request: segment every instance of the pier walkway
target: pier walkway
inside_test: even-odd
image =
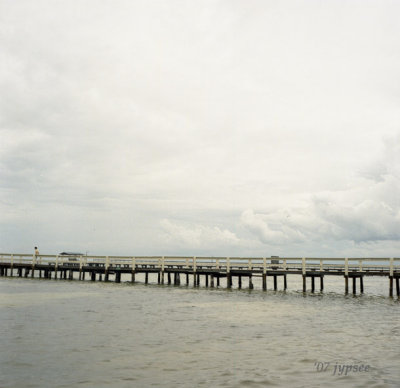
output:
[[[149,275],[156,276],[158,284],[190,285],[199,286],[201,278],[206,287],[217,287],[224,286],[232,289],[234,277],[238,288],[242,288],[243,279],[247,280],[249,289],[254,288],[253,277],[261,277],[262,290],[267,290],[267,280],[272,278],[274,291],[278,289],[278,278],[283,279],[283,289],[287,289],[287,275],[297,275],[302,276],[303,292],[307,292],[307,278],[311,284],[311,293],[315,292],[316,284],[315,278],[319,279],[319,288],[323,292],[325,276],[340,276],[344,278],[344,292],[349,294],[349,279],[352,280],[352,291],[354,295],[357,291],[357,279],[359,284],[359,292],[364,293],[364,277],[378,276],[388,279],[389,287],[389,296],[393,296],[394,284],[397,296],[400,295],[399,285],[400,273],[400,258],[293,258],[275,257],[267,258],[223,257],[189,257],[155,256],[128,257],[120,256],[32,255],[24,254],[0,253],[0,276],[38,277],[60,279],[78,279],[82,281],[87,278],[93,281],[110,281],[121,282],[121,277],[129,276],[128,280],[134,283],[136,274],[144,274],[145,283],[149,283]]]

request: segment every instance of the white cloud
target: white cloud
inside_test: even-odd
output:
[[[150,254],[167,248],[187,255],[191,250],[249,254],[269,251],[343,252],[373,241],[368,248],[380,254],[398,239],[399,147],[400,112],[397,85],[400,62],[398,13],[400,5],[387,0],[365,6],[365,2],[274,1],[245,3],[232,1],[128,1],[104,2],[94,1],[0,1],[0,187],[0,250],[28,250],[37,243],[43,251],[57,252],[66,242],[71,249],[101,253]]]
[[[305,239],[305,224],[295,224],[289,219],[290,217],[289,212],[281,211],[274,212],[273,214],[255,214],[253,210],[247,210],[242,213],[241,219],[244,225],[250,229],[262,242],[268,244],[268,243],[281,244],[300,241]]]
[[[292,207],[274,209],[268,212],[256,212],[250,209],[243,212],[241,218],[242,224],[264,243],[277,245],[301,243],[305,246],[314,245],[313,249],[322,242],[333,244],[338,241],[346,243],[348,247],[352,244],[373,243],[375,247],[369,245],[365,248],[365,252],[373,252],[383,241],[400,242],[400,177],[399,170],[400,162],[397,151],[400,145],[400,139],[398,136],[386,141],[381,157],[362,171],[361,176],[354,179],[345,190],[316,193],[301,207]],[[379,180],[375,173],[377,165],[385,174],[379,174]]]
[[[222,229],[216,226],[212,227],[198,224],[179,224],[164,218],[160,223],[164,233],[163,238],[166,244],[174,246],[176,249],[197,250],[200,248],[204,249],[205,247],[210,246],[219,252],[221,248],[230,249],[241,245],[242,243],[240,239],[232,232],[226,229]]]

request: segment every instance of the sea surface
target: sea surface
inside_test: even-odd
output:
[[[325,277],[325,292],[301,293],[301,276],[288,276],[288,290],[262,292],[257,279],[254,290],[221,287],[215,288],[146,284],[137,276],[138,284],[22,278],[0,278],[0,387],[277,387],[400,387],[400,303],[397,297],[388,298],[388,278],[365,278],[363,295],[344,295],[344,278]]]

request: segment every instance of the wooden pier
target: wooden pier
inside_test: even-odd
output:
[[[399,285],[400,273],[400,258],[279,258],[275,257],[267,258],[221,257],[178,257],[166,256],[124,257],[120,256],[32,255],[22,254],[0,253],[0,276],[36,277],[51,279],[73,279],[97,281],[110,281],[121,282],[122,275],[131,282],[136,282],[136,274],[144,274],[144,283],[149,283],[149,275],[156,276],[158,284],[191,285],[198,287],[202,278],[206,287],[225,287],[232,288],[235,280],[238,288],[247,287],[242,283],[245,279],[250,290],[254,288],[253,278],[261,278],[261,288],[266,291],[269,279],[273,279],[273,289],[278,290],[278,279],[283,280],[283,290],[288,289],[287,275],[298,275],[302,277],[302,286],[303,292],[307,292],[307,282],[311,284],[311,293],[315,292],[317,283],[320,291],[324,291],[324,276],[341,276],[344,280],[344,293],[349,294],[349,280],[352,280],[352,293],[356,295],[358,282],[360,294],[364,292],[364,277],[378,276],[388,279],[389,289],[389,296],[393,296],[395,284],[396,296],[400,295]]]

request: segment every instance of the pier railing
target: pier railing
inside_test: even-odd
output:
[[[400,258],[338,258],[296,257],[218,257],[174,256],[99,256],[39,255],[12,253],[0,253],[0,263],[8,263],[12,265],[45,265],[57,267],[66,266],[81,267],[105,267],[106,269],[119,268],[133,269],[138,268],[152,268],[162,271],[167,268],[176,268],[192,270],[205,269],[229,272],[237,270],[246,270],[264,273],[268,271],[299,271],[303,273],[310,271],[337,271],[346,274],[350,271],[365,272],[372,271],[388,273],[392,277],[394,272],[400,272]]]

